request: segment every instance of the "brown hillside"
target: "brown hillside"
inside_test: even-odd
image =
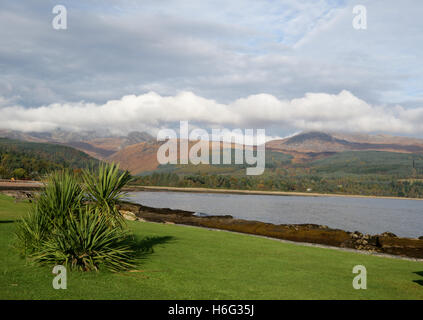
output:
[[[146,171],[151,171],[157,169],[159,164],[157,160],[157,150],[161,146],[157,143],[142,142],[137,144],[128,146],[121,150],[113,154],[104,160],[111,162],[115,162],[119,163],[121,168],[128,170],[133,174],[137,174]]]
[[[142,142],[134,145],[128,146],[122,149],[108,157],[104,160],[111,162],[118,162],[122,168],[128,170],[133,174],[138,174],[147,171],[156,170],[160,163],[157,160],[157,152],[161,144],[161,143]],[[234,143],[220,143],[221,150],[230,148],[235,149],[242,148],[242,146]],[[198,143],[198,141],[190,141],[188,145],[188,150],[190,150],[192,146]],[[180,142],[178,139],[178,163],[181,159],[179,144]],[[210,153],[214,146],[210,142],[209,147]]]

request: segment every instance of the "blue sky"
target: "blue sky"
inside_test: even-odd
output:
[[[423,132],[418,123],[423,120],[423,18],[423,2],[418,0],[395,1],[391,0],[333,1],[328,0],[266,1],[245,0],[223,1],[170,0],[118,1],[21,1],[3,0],[0,6],[0,110],[3,116],[0,120],[0,128],[16,128],[30,130],[48,130],[58,126],[79,129],[95,128],[96,124],[79,118],[72,110],[84,110],[89,113],[107,108],[111,101],[122,110],[145,113],[148,107],[140,104],[154,96],[154,115],[139,114],[136,119],[126,119],[132,129],[153,131],[178,120],[177,116],[161,121],[171,112],[167,108],[182,108],[184,118],[205,126],[265,126],[273,135],[283,135],[303,130],[321,129],[387,133],[422,136]],[[68,30],[54,30],[51,25],[53,7],[58,4],[66,6],[68,13]],[[355,30],[352,26],[352,8],[359,3],[367,8],[367,30]],[[207,107],[221,110],[228,118],[215,116],[220,122],[210,120]],[[69,110],[69,122],[62,120],[51,110]],[[125,95],[139,97],[135,105],[125,105]],[[204,115],[189,116],[205,109]],[[119,126],[126,126],[124,117]]]

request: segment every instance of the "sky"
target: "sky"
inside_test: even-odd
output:
[[[302,131],[315,130],[378,133],[423,137],[423,0],[394,0],[271,0],[267,1],[247,0],[142,0],[96,0],[28,1],[2,0],[0,6],[0,129],[31,131],[47,131],[59,128],[71,130],[98,130],[106,128],[112,132],[146,131],[155,135],[159,129],[176,127],[180,120],[189,121],[192,126],[207,129],[216,127],[265,129],[269,136],[279,137]],[[53,8],[60,4],[67,9],[67,29],[53,29]],[[367,28],[358,30],[353,27],[353,8],[358,5],[365,6],[367,15]]]

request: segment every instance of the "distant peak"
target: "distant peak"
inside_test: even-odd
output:
[[[311,132],[306,132],[298,134],[290,138],[285,142],[288,144],[293,144],[302,143],[308,140],[316,140],[328,142],[331,142],[335,140],[330,134],[324,132],[314,131],[309,131]]]

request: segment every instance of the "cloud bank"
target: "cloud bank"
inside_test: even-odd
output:
[[[337,94],[317,93],[307,93],[302,97],[289,100],[283,100],[269,94],[252,95],[224,104],[185,91],[173,96],[163,96],[154,92],[138,95],[127,95],[118,100],[111,100],[101,104],[83,102],[75,103],[57,103],[28,109],[19,105],[9,106],[4,98],[0,98],[3,103],[0,107],[0,128],[25,131],[48,131],[59,128],[70,130],[109,130],[116,133],[127,133],[131,131],[145,131],[155,135],[159,129],[178,127],[181,120],[189,121],[191,125],[206,128],[273,128],[277,132],[292,132],[302,130],[315,130],[361,132],[371,133],[382,132],[394,134],[415,135],[423,135],[423,108],[405,108],[401,106],[372,105],[360,99],[345,89]]]

